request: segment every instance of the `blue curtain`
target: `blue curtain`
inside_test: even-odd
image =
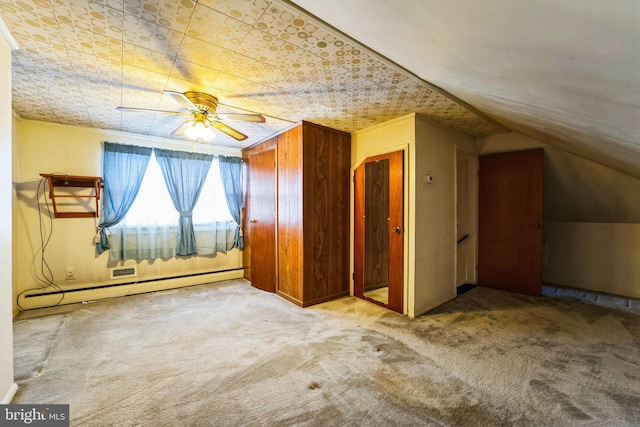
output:
[[[193,225],[192,211],[197,201],[211,164],[214,155],[167,150],[155,148],[155,154],[174,206],[179,213],[178,232],[177,236],[176,255],[183,256],[196,254],[197,250]]]
[[[236,247],[240,249],[244,249],[244,242],[243,235],[241,231],[241,217],[242,195],[241,179],[242,159],[238,157],[233,157],[219,156],[220,172],[222,182],[224,189],[225,197],[228,208],[233,218],[237,225],[234,236],[234,241],[232,246],[228,250]]]
[[[98,228],[99,240],[96,244],[96,250],[99,255],[110,248],[109,241],[105,230],[119,223],[126,215],[138,192],[152,152],[151,148],[142,147],[104,142],[103,167],[104,188],[103,193],[103,215]]]

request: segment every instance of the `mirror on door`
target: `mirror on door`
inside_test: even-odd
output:
[[[403,151],[394,152],[366,158],[354,172],[354,295],[403,314],[404,299],[403,295],[404,283],[403,267],[404,247],[404,180]]]
[[[387,305],[389,300],[389,171],[389,159],[383,159],[378,161],[365,163],[364,208],[365,213],[364,221],[364,296],[381,303]]]

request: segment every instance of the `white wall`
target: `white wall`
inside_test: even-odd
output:
[[[457,244],[456,209],[456,148],[460,147],[467,150],[475,150],[474,140],[461,134],[449,131],[417,115],[416,120],[416,135],[415,172],[412,177],[416,181],[412,187],[414,192],[410,197],[414,219],[415,257],[413,261],[415,284],[415,300],[412,314],[418,316],[456,297],[456,248]],[[426,183],[427,175],[433,175],[433,183]]]
[[[456,243],[456,165],[456,146],[466,151],[475,152],[476,148],[472,139],[445,129],[417,115],[411,114],[352,134],[352,173],[367,157],[399,150],[405,150],[405,314],[411,317],[418,316],[456,297],[455,271]],[[424,183],[424,177],[429,174],[434,176],[433,184]],[[351,244],[351,260],[353,270],[353,231],[352,227]],[[353,224],[353,187],[351,193],[351,220]]]
[[[11,49],[4,37],[0,36],[0,258],[3,264],[0,272],[0,403],[9,403],[17,389],[13,376],[13,339],[12,316],[12,219],[12,162],[13,158],[11,88]]]
[[[19,172],[16,183],[18,200],[17,217],[17,251],[13,254],[18,258],[17,291],[22,292],[32,288],[36,292],[42,292],[46,285],[41,281],[41,241],[39,228],[40,220],[44,219],[45,233],[52,229],[53,233],[45,254],[45,259],[53,273],[55,283],[64,289],[83,288],[139,280],[144,281],[133,286],[126,286],[79,292],[67,293],[61,303],[69,303],[150,291],[232,278],[242,277],[241,270],[189,278],[147,283],[151,279],[242,268],[242,262],[239,250],[235,249],[225,254],[218,253],[216,257],[192,257],[176,259],[135,262],[131,260],[117,265],[138,265],[138,277],[131,279],[109,280],[109,269],[117,264],[108,261],[108,252],[97,256],[93,241],[98,220],[93,218],[54,218],[50,228],[48,217],[39,215],[38,204],[43,210],[45,198],[41,195],[36,199],[37,186],[41,180],[40,173],[63,173],[75,175],[101,176],[102,141],[107,141],[146,146],[156,146],[188,151],[196,149],[208,153],[240,156],[240,151],[192,144],[187,144],[159,138],[148,138],[129,134],[19,119]],[[60,297],[56,295],[47,297],[20,298],[20,304],[24,309],[47,306],[57,303]],[[65,267],[75,267],[76,280],[65,280]]]
[[[640,224],[611,223],[545,222],[545,253],[544,282],[632,297],[640,298]]]
[[[638,238],[640,230],[640,204],[637,199],[640,192],[640,180],[625,174],[514,132],[490,137],[477,141],[481,154],[520,150],[540,147],[544,148],[544,228],[543,279],[545,283],[640,298],[640,242]]]

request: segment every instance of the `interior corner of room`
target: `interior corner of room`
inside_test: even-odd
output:
[[[638,281],[633,272],[634,244],[639,213],[632,199],[639,185],[637,179],[515,132],[476,140],[451,132],[417,115],[411,115],[350,135],[349,150],[343,149],[335,155],[349,161],[340,165],[343,189],[352,193],[344,196],[343,208],[353,206],[353,187],[349,191],[350,174],[369,157],[396,151],[405,153],[403,176],[405,234],[402,284],[403,314],[418,316],[455,297],[457,285],[476,282],[477,234],[477,178],[478,158],[488,154],[540,147],[544,150],[544,283],[639,298]],[[96,256],[91,247],[96,225],[95,218],[54,219],[54,231],[47,254],[47,261],[57,277],[65,278],[66,267],[74,266],[75,280],[60,280],[63,289],[84,289],[65,296],[65,303],[84,301],[237,277],[251,277],[255,269],[250,266],[265,259],[251,261],[251,229],[259,224],[248,221],[253,209],[249,203],[245,225],[248,245],[244,252],[236,249],[206,260],[184,260],[179,262],[181,270],[170,271],[171,261],[110,263],[106,254]],[[36,284],[40,238],[37,229],[40,219],[34,200],[40,172],[61,170],[73,173],[100,175],[101,141],[109,136],[105,131],[25,120],[12,116],[14,141],[20,153],[14,187],[14,291],[14,314],[16,295]],[[303,306],[328,298],[353,294],[353,283],[349,278],[354,270],[353,225],[343,221],[338,229],[351,230],[338,233],[346,246],[341,255],[343,264],[338,287],[325,294],[305,298],[285,290],[284,277],[279,289],[270,277],[272,290]],[[284,152],[293,153],[293,148],[273,143],[275,137],[236,154],[244,157],[248,166],[247,179],[251,174],[252,156],[270,145],[278,159],[278,185],[282,186],[291,175],[284,171]],[[137,266],[138,277],[113,280],[109,273],[113,267]],[[56,301],[56,295],[24,299],[25,309],[46,306]],[[313,171],[331,170],[339,164],[337,157]],[[326,236],[323,232],[305,230],[297,237]],[[291,208],[283,207],[284,200],[274,199],[274,205],[291,216]],[[142,136],[120,136],[120,141],[139,143]],[[182,275],[189,276],[182,279],[150,281]],[[278,224],[283,231],[285,218],[280,215]],[[343,220],[354,216],[344,209]],[[107,288],[101,286],[120,283],[124,286]],[[315,127],[311,124],[305,124],[307,134]],[[303,215],[304,205],[300,204],[297,215]],[[287,251],[296,249],[289,240]],[[312,144],[305,142],[305,150],[311,150]],[[457,239],[466,235],[465,241],[457,244]],[[283,254],[280,263],[292,256]],[[327,260],[330,255],[321,255],[318,259]],[[328,268],[328,264],[320,264],[316,268]],[[279,234],[280,245],[286,240]]]

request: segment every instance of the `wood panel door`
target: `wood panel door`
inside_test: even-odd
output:
[[[276,172],[275,165],[276,157],[274,148],[251,155],[249,163],[249,205],[247,230],[250,245],[251,283],[254,287],[271,292],[275,292],[277,280],[276,271],[277,264],[276,255]]]
[[[531,295],[540,295],[542,282],[543,198],[543,149],[537,149],[515,152],[480,156],[479,186],[478,285]]]
[[[351,138],[349,134],[308,123],[303,123],[303,185],[302,192],[303,204],[304,240],[303,247],[304,261],[303,265],[304,285],[303,306],[309,305],[350,294],[350,278],[349,245],[350,223],[349,215]]]
[[[355,282],[354,291],[355,295],[403,314],[404,287],[404,174],[403,151],[399,151],[367,158],[355,171],[354,202],[354,276]]]
[[[306,255],[303,250],[304,236],[303,205],[303,158],[302,127],[298,126],[283,133],[278,136],[278,172],[278,227],[278,281],[277,294],[302,307],[304,298],[303,287],[303,263],[307,262]]]

